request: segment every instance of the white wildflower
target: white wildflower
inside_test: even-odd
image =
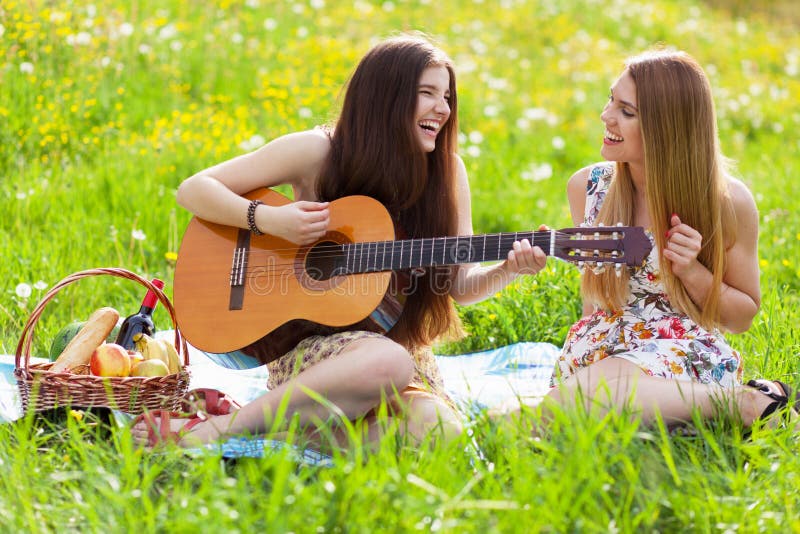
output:
[[[311,118],[313,115],[311,108],[303,107],[298,110],[298,115],[302,118]]]
[[[92,39],[91,35],[87,32],[79,32],[75,37],[75,43],[82,46],[86,46],[91,44]]]
[[[323,9],[325,5],[325,1],[323,0],[311,0],[310,2],[310,6],[314,9]]]
[[[145,233],[141,230],[137,229],[133,229],[131,233],[131,237],[135,240],[139,241],[143,241],[147,238],[146,237]]]
[[[27,74],[32,74],[34,71],[34,65],[30,62],[22,62],[19,67],[21,72]]]
[[[526,170],[521,173],[522,179],[535,182],[546,180],[552,176],[553,172],[552,166],[548,163],[536,164],[534,163]]]
[[[487,105],[484,109],[484,115],[488,117],[495,117],[499,115],[500,111],[499,107],[496,105]]]
[[[562,137],[558,136],[554,136],[551,142],[553,147],[557,150],[561,150],[565,148],[565,141]]]
[[[15,291],[16,295],[22,299],[26,299],[30,297],[32,293],[32,288],[29,284],[25,283],[21,283],[16,286]]]
[[[385,12],[390,12],[394,11],[396,5],[392,2],[388,1],[383,3],[382,8]]]
[[[262,146],[266,141],[264,137],[257,134],[252,136],[247,140],[239,144],[240,148],[248,152],[256,149]]]
[[[35,283],[33,287],[38,290],[40,291],[45,289],[48,287],[47,283],[41,280],[40,280]]]
[[[470,157],[472,157],[476,158],[480,156],[481,152],[481,148],[475,145],[469,145],[471,146],[467,147],[466,152]]]
[[[268,31],[272,31],[276,29],[277,27],[277,22],[275,19],[271,18],[266,18],[263,24],[264,29]]]
[[[132,35],[134,31],[134,26],[130,23],[126,22],[122,24],[121,24],[118,31],[119,31],[120,35],[127,36],[125,37]]]
[[[174,24],[168,24],[159,29],[158,37],[163,40],[167,40],[171,39],[177,35],[178,31]]]
[[[469,141],[474,144],[479,144],[485,139],[480,131],[473,131],[469,133]]]

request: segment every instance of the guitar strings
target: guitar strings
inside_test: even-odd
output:
[[[453,240],[452,246],[472,246],[468,241],[477,237],[483,241],[483,235],[459,236],[457,245],[454,236],[387,241],[377,241],[311,246],[307,248],[314,251],[313,259],[319,261],[336,258],[348,259],[346,253],[342,251],[343,245],[359,245],[361,250],[356,251],[350,259],[360,267],[358,272],[344,274],[357,274],[361,272],[383,272],[395,269],[414,267],[393,266],[377,269],[378,258],[386,259],[387,254],[393,252],[387,247],[397,247],[396,243],[417,243],[422,242],[422,246],[411,246],[407,249],[402,249],[403,255],[408,254],[408,259],[428,257],[432,260],[424,265],[451,265],[468,261],[457,262],[451,257],[440,263],[433,262],[433,248],[443,240]],[[250,249],[246,268],[236,272],[250,278],[264,276],[277,276],[289,273],[302,273],[305,269],[302,261],[294,259],[269,263],[259,258],[267,255],[267,261],[282,252],[296,253],[301,247],[278,249]],[[610,252],[617,252],[617,256],[593,255],[577,261],[603,261],[621,263],[625,258],[624,253],[615,249]],[[486,234],[486,239],[498,239],[497,246],[508,245],[512,238],[521,238],[507,233]],[[567,243],[574,242],[575,233],[554,232],[557,237],[570,237]],[[539,235],[549,236],[552,232],[541,230]],[[599,240],[614,241],[614,239],[598,236]],[[615,230],[605,230],[609,234]],[[476,258],[475,262],[485,261]],[[362,271],[360,270],[362,266],[367,267]],[[622,232],[616,229],[617,234]],[[503,243],[504,237],[507,242]]]

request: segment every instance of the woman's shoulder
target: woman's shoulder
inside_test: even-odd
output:
[[[588,193],[596,189],[600,183],[609,183],[614,173],[614,164],[611,162],[598,162],[582,168],[577,171],[570,177],[568,187],[571,190],[581,189]]]
[[[757,217],[757,206],[753,195],[748,186],[741,180],[732,176],[726,175],[727,193],[734,211],[738,218],[748,215]]]

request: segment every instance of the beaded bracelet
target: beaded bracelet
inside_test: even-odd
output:
[[[247,215],[247,220],[248,226],[251,232],[256,235],[263,235],[263,232],[258,229],[255,222],[255,212],[258,205],[262,204],[262,201],[256,199],[251,201],[248,208]]]

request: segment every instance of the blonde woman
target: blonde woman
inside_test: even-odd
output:
[[[719,148],[711,87],[700,65],[686,53],[656,50],[631,58],[613,86],[601,116],[605,129],[601,154],[606,161],[580,170],[568,182],[568,198],[574,223],[639,225],[649,230],[654,248],[642,267],[618,277],[612,268],[599,273],[587,268],[582,278],[583,316],[570,330],[553,379],[560,384],[548,394],[560,402],[582,397],[612,410],[631,402],[647,425],[659,413],[669,424],[689,421],[695,408],[706,418],[717,414],[720,407],[739,414],[745,426],[787,405],[793,393],[784,383],[760,380],[741,386],[742,366],[740,355],[728,345],[721,331],[746,332],[760,306],[759,272],[757,258],[758,212],[749,188],[729,174]]]

